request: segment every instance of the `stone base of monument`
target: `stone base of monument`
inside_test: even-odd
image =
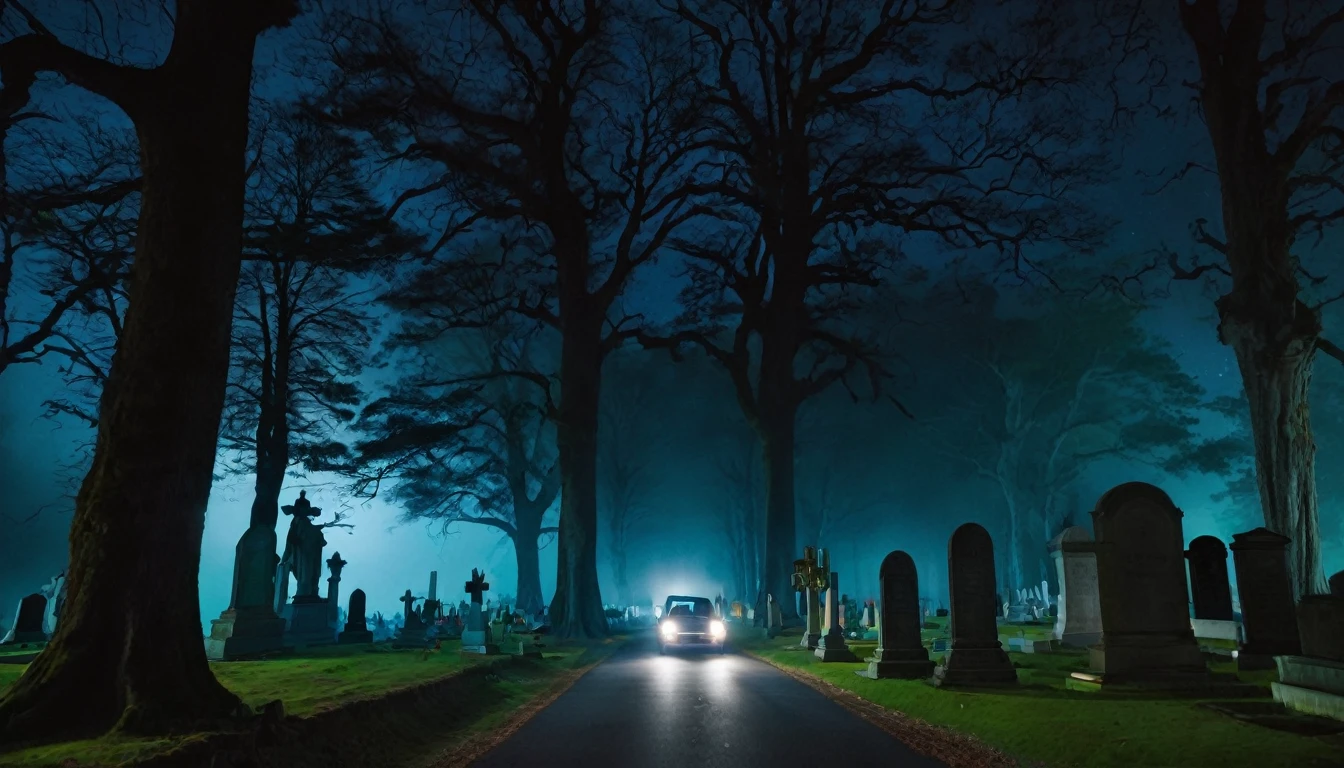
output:
[[[872,679],[926,679],[932,675],[935,665],[929,658],[927,649],[896,650],[877,649],[873,657],[868,658],[868,670],[858,670],[855,674]]]
[[[289,623],[284,637],[285,645],[295,647],[307,647],[336,644],[337,640],[335,631],[331,626],[331,606],[327,601],[323,600],[301,602],[297,599],[289,605],[288,615]]]
[[[286,622],[269,609],[251,609],[225,610],[218,619],[212,620],[210,636],[204,641],[207,658],[211,660],[234,660],[283,650]]]
[[[1243,647],[1238,649],[1237,658],[1237,666],[1239,671],[1256,671],[1271,670],[1276,668],[1275,660],[1278,655],[1271,652],[1263,652]]]
[[[818,646],[823,636],[821,632],[805,632],[800,640],[799,647],[805,648],[809,650],[815,650]]]
[[[1015,685],[1018,681],[1016,670],[1007,654],[997,642],[991,647],[970,647],[958,646],[954,640],[952,648],[946,653],[942,663],[934,670],[932,683],[936,686],[965,686],[969,687]]]
[[[814,651],[814,655],[823,662],[855,662],[859,661],[858,657],[851,651],[845,642],[843,636],[837,634],[823,636]]]
[[[491,634],[487,631],[481,630],[468,630],[463,632],[461,652],[488,655],[496,655],[501,653],[498,645],[492,642]]]
[[[374,642],[374,637],[372,631],[364,630],[344,630],[338,635],[337,640],[339,644],[355,644],[370,643]]]
[[[1329,660],[1299,656],[1281,656],[1276,659],[1279,681],[1271,684],[1274,699],[1289,709],[1304,713],[1344,720],[1344,663]]]
[[[1240,630],[1241,626],[1239,622],[1227,620],[1203,619],[1191,619],[1192,631],[1197,639],[1215,639],[1236,642],[1240,641]]]
[[[1056,638],[1062,647],[1085,649],[1100,643],[1103,635],[1099,632],[1079,632],[1069,633],[1058,634]]]

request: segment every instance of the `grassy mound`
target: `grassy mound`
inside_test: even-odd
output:
[[[1241,765],[1344,766],[1344,739],[1338,736],[1314,737],[1253,725],[1204,707],[1199,699],[1170,697],[1159,693],[1083,693],[1065,690],[1064,680],[1071,671],[1087,668],[1087,653],[1078,651],[1037,654],[1009,653],[1018,668],[1020,685],[1016,689],[967,692],[936,689],[921,681],[869,680],[854,673],[867,667],[862,663],[824,663],[799,646],[796,629],[772,641],[760,638],[759,633],[743,632],[737,647],[772,663],[817,678],[883,707],[969,735],[1019,760],[1051,766],[1124,766],[1228,766]],[[1027,626],[1006,626],[1003,635],[1045,639],[1050,629]],[[1242,680],[1268,687],[1273,672],[1242,675]],[[876,643],[854,642],[852,648],[861,659],[871,654]],[[926,645],[946,633],[941,629],[924,631]],[[1219,673],[1235,671],[1230,663],[1212,664]]]
[[[459,654],[459,644],[446,642],[439,651],[395,650],[385,646],[334,646],[264,661],[211,663],[218,680],[253,707],[278,699],[284,703],[286,719],[270,728],[248,733],[202,733],[167,739],[107,738],[42,746],[0,754],[0,766],[100,766],[143,765],[164,768],[209,764],[281,766],[380,765],[433,765],[459,744],[495,727],[577,669],[602,659],[615,645],[548,644],[543,660],[531,661]],[[0,692],[12,684],[24,667],[0,663]]]

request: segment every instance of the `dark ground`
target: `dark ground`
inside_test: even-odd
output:
[[[596,768],[600,766],[641,767],[776,768],[785,765],[842,765],[852,760],[901,768],[934,768],[943,764],[915,753],[893,737],[771,666],[731,651],[725,655],[692,651],[660,657],[652,636],[639,640],[598,666],[507,740],[472,765],[482,768],[529,766]]]

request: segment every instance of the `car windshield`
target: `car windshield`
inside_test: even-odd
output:
[[[688,617],[713,618],[713,604],[706,598],[669,598],[664,615],[670,617]]]

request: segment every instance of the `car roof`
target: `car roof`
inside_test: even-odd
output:
[[[708,598],[691,596],[677,595],[669,595],[666,601],[686,601],[691,602],[698,601],[711,602]]]

